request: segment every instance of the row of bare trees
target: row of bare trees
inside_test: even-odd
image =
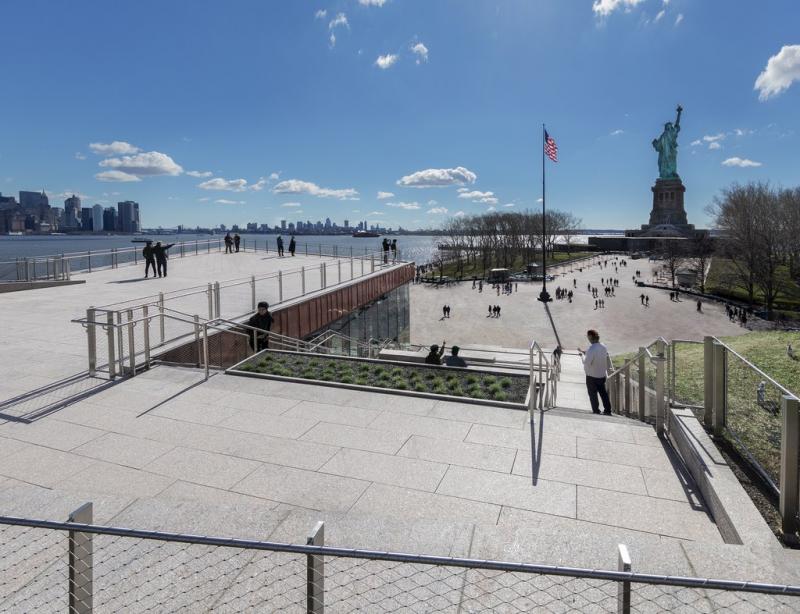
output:
[[[737,285],[746,291],[750,304],[754,303],[757,289],[761,293],[767,311],[771,315],[775,302],[787,289],[789,285],[800,281],[800,188],[787,189],[774,188],[767,183],[752,182],[744,185],[736,184],[722,191],[707,211],[713,216],[720,235],[718,253],[731,263],[730,274]]]
[[[449,259],[457,263],[456,275],[463,274],[464,267],[471,264],[475,267],[479,261],[484,272],[494,266],[508,268],[521,258],[524,263],[533,262],[536,252],[541,252],[543,242],[547,252],[552,252],[557,240],[569,245],[582,222],[570,213],[554,210],[546,212],[543,230],[542,213],[529,211],[517,212],[490,212],[485,214],[452,218],[445,226],[442,241],[446,250],[440,250],[439,260]]]

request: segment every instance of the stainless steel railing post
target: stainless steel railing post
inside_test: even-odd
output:
[[[94,307],[88,308],[86,317],[87,321],[87,333],[89,373],[90,377],[94,377],[96,372],[96,364],[97,360],[96,351],[96,320],[95,322],[96,312]]]
[[[322,290],[326,287],[325,278],[325,265],[324,263],[320,263],[320,286]]]
[[[342,280],[341,261],[342,260],[337,260],[337,268],[338,272],[337,283],[341,285]]]
[[[725,418],[727,401],[727,378],[726,349],[723,344],[714,342],[714,363],[713,367],[714,375],[713,379],[714,383],[713,422],[712,426],[714,437],[721,437],[726,422]]]
[[[135,324],[133,321],[133,312],[130,308],[128,311],[127,309],[128,331],[129,371],[131,377],[135,376],[136,372],[135,345],[135,341],[134,328]]]
[[[165,326],[164,303],[164,297],[163,292],[159,292],[159,297],[158,305],[159,311],[159,316],[160,338],[161,344],[165,344]]]
[[[800,465],[800,400],[788,395],[783,395],[781,401],[782,426],[781,437],[781,460],[779,482],[780,486],[779,503],[782,530],[785,535],[794,535],[798,528],[798,512],[800,492],[798,488],[798,465]]]
[[[219,282],[214,282],[215,302],[215,317],[219,318],[221,313],[221,305],[220,286]]]
[[[199,315],[195,314],[193,320],[194,318],[195,336],[195,342],[197,350],[197,363],[196,363],[199,368],[202,363],[202,356],[201,337]]]
[[[305,269],[303,265],[301,268],[301,294],[305,296],[306,290],[305,291],[306,286]]]
[[[207,323],[203,323],[203,352],[205,372],[205,379],[207,380],[209,376],[209,359],[208,336],[208,327]]]
[[[115,356],[115,334],[114,317],[113,312],[108,311],[107,314],[107,324],[106,328],[108,359],[109,376],[112,380],[116,377],[115,366],[116,359]]]
[[[255,311],[256,307],[256,283],[255,276],[251,274],[250,286],[251,284],[251,298],[252,310]]]
[[[116,312],[117,318],[117,350],[118,372],[121,377],[125,375],[124,360],[124,344],[123,337],[122,314],[121,310]]]
[[[90,273],[92,272],[91,259],[91,250],[88,250],[87,252],[88,264],[88,272]]]
[[[653,359],[656,365],[656,432],[659,437],[663,436],[665,427],[666,416],[665,397],[664,399],[665,389],[665,369],[666,359],[662,354]]]
[[[144,353],[145,368],[150,369],[150,319],[148,316],[148,306],[144,305],[142,308],[143,319],[142,323],[143,327]]]
[[[307,614],[324,614],[324,557],[320,555],[307,554]],[[316,546],[324,546],[324,522],[319,521],[307,538],[307,545]]]
[[[704,355],[704,398],[703,402],[704,408],[703,423],[706,428],[711,428],[713,421],[714,385],[714,339],[710,336],[705,336],[703,341]]]
[[[646,359],[644,347],[639,347],[639,356],[637,368],[638,376],[638,417],[640,421],[645,421],[646,417],[646,374],[645,361]]]
[[[211,283],[208,283],[206,292],[208,301],[208,318],[209,320],[214,318],[214,310],[213,287]]]
[[[91,614],[93,610],[93,534],[70,530],[68,536],[69,612],[73,614]],[[93,506],[91,502],[87,502],[71,513],[68,517],[67,523],[71,523],[91,525],[93,521]]]

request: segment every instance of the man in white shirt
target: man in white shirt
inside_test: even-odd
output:
[[[586,352],[578,348],[581,355],[586,376],[586,384],[593,413],[600,414],[599,408],[598,395],[602,401],[605,415],[611,415],[611,406],[607,390],[605,385],[608,369],[613,368],[606,346],[600,343],[600,335],[596,330],[592,329],[586,332],[590,345]]]

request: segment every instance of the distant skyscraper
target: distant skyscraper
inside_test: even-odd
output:
[[[73,194],[72,196],[64,201],[65,216],[64,223],[65,228],[70,229],[77,229],[80,227],[81,207],[81,199]]]
[[[287,224],[286,220],[281,220],[281,228],[282,230],[286,230],[287,226]]]
[[[86,207],[81,209],[80,226],[81,231],[91,231],[93,228],[93,211],[91,207]]]
[[[103,231],[104,227],[104,211],[102,205],[96,203],[92,208],[92,230],[95,232],[99,232]]]
[[[139,209],[139,204],[133,201],[125,201],[117,203],[118,213],[117,226],[120,231],[126,233],[134,233],[140,231]]]
[[[103,214],[103,222],[102,229],[108,232],[112,232],[116,231],[117,227],[116,221],[117,215],[117,211],[113,207],[109,207],[104,209]]]
[[[344,227],[345,229],[349,229],[350,228],[349,224],[349,220],[345,219],[344,222]]]

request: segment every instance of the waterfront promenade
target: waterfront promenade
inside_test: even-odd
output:
[[[283,305],[289,304],[302,294],[301,267],[306,267],[305,296],[310,296],[321,290],[320,264],[326,265],[328,288],[338,282],[340,270],[343,283],[347,283],[350,275],[349,259],[301,255],[278,258],[275,252],[243,252],[232,254],[213,253],[170,258],[168,277],[144,279],[144,266],[128,266],[72,275],[72,280],[86,280],[80,284],[0,294],[0,318],[4,322],[0,358],[3,376],[0,386],[0,412],[23,416],[52,401],[97,387],[97,381],[79,377],[89,368],[86,330],[72,319],[85,317],[89,306],[143,302],[147,296],[153,302],[161,292],[167,295],[191,287],[193,294],[167,301],[166,306],[190,314],[208,315],[206,288],[208,283],[240,279],[246,283],[223,290],[220,302],[220,317],[238,317],[251,311],[251,289],[248,280],[253,275],[267,278],[257,283],[256,301],[267,300],[273,308],[279,307],[277,273],[282,270]],[[30,399],[19,397],[70,378],[74,380]],[[355,259],[353,270],[356,280],[361,274],[362,260]],[[363,260],[365,276],[371,275],[371,262],[368,258]],[[376,274],[381,270],[376,260]]]

